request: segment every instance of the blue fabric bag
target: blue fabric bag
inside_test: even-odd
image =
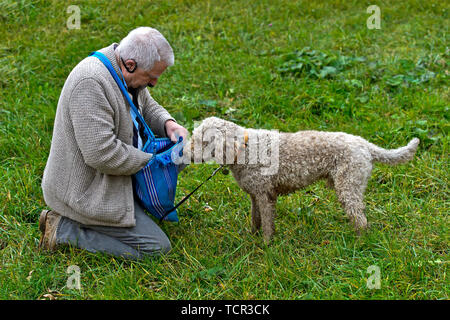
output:
[[[156,138],[133,103],[126,89],[126,83],[120,79],[107,57],[99,52],[94,52],[89,55],[99,58],[107,68],[123,93],[130,105],[130,112],[135,128],[139,128],[139,124],[143,125],[144,133],[148,138],[145,144],[141,149],[142,151],[153,154],[148,164],[133,176],[133,184],[135,193],[145,209],[154,216],[159,219],[163,218],[168,221],[177,222],[179,221],[176,209],[174,208],[174,204],[179,167],[172,160],[182,156],[183,142],[181,136],[177,143],[173,143],[169,138]]]

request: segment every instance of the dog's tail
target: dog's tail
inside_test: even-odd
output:
[[[373,158],[372,162],[379,162],[393,165],[409,161],[412,159],[417,149],[418,145],[420,141],[418,138],[413,138],[406,146],[395,149],[389,149],[391,150],[384,149],[373,144],[369,142],[369,149],[371,154]]]

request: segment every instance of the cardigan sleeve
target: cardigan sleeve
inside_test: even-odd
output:
[[[144,152],[119,140],[114,132],[115,125],[114,120],[114,111],[105,95],[105,91],[99,82],[91,77],[80,81],[73,90],[69,102],[69,112],[77,144],[80,150],[84,160],[87,165],[96,169],[103,173],[111,175],[132,175],[138,171],[147,164],[152,155]]]

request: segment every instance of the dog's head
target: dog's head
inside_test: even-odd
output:
[[[245,129],[231,122],[215,117],[210,117],[203,120],[199,126],[195,128],[190,139],[186,144],[183,150],[183,154],[188,157],[191,162],[198,163],[214,161],[220,164],[234,164],[240,152],[242,152],[248,140],[248,134]]]

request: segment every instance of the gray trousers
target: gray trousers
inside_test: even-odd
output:
[[[135,210],[136,227],[111,227],[84,225],[65,217],[61,217],[57,230],[56,237],[57,244],[69,244],[86,250],[93,253],[100,252],[130,259],[139,259],[145,256],[167,253],[171,249],[171,245],[167,236],[160,228],[144,211],[140,204],[135,200],[134,204]]]

